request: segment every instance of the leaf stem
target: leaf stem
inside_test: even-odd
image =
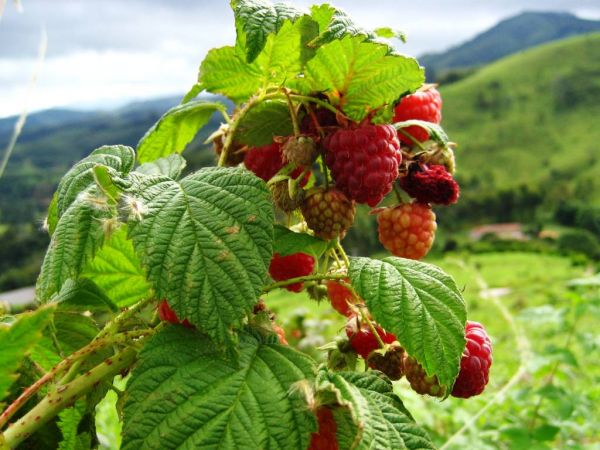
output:
[[[294,133],[295,137],[300,135],[300,129],[298,121],[298,119],[294,106],[288,90],[284,89],[283,92],[286,97],[292,123]]]
[[[340,253],[348,269],[350,268],[350,261],[346,253],[338,239],[336,244],[336,248]]]
[[[275,289],[287,286],[291,284],[309,281],[334,280],[338,280],[346,278],[346,275],[334,274],[318,274],[314,275],[311,275],[292,278],[285,280],[273,283],[262,288],[262,292],[267,293]]]

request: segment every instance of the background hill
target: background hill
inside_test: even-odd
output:
[[[419,58],[420,63],[427,68],[427,75],[430,80],[438,79],[446,74],[451,69],[462,69],[481,65],[495,61],[505,56],[548,42],[600,30],[600,21],[585,20],[568,13],[536,12],[527,12],[501,21],[497,25],[466,42],[444,52],[424,55]]]

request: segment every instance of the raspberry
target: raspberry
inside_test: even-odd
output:
[[[278,335],[279,341],[282,345],[289,345],[288,340],[287,342],[285,331],[282,327],[274,323],[273,322],[272,327],[274,332]]]
[[[356,209],[354,202],[350,200],[340,191],[334,188],[328,190],[320,189],[307,197],[300,207],[304,218],[309,228],[313,230],[316,236],[326,240],[330,240],[336,238],[343,239],[354,220]]]
[[[460,371],[453,388],[451,395],[455,397],[466,398],[478,395],[482,393],[489,380],[489,372],[492,362],[492,351],[491,342],[483,326],[478,322],[467,321],[466,328],[466,335],[467,343],[461,359],[461,366]]]
[[[314,117],[318,123],[320,128],[337,126],[338,124],[336,116],[333,112],[328,109],[318,107],[313,110]],[[301,132],[307,135],[319,136],[319,134],[315,121],[311,115],[308,112],[303,118],[300,125]]]
[[[442,115],[441,111],[442,105],[442,100],[440,94],[435,87],[429,85],[413,94],[403,97],[395,108],[394,122],[400,122],[410,120],[421,120],[438,124],[441,122]],[[418,141],[426,141],[429,137],[428,131],[418,126],[411,126],[403,129],[403,131],[409,134]],[[397,133],[400,141],[410,146],[414,145],[413,141],[402,133]]]
[[[315,141],[310,136],[290,136],[282,147],[282,152],[285,160],[300,166],[308,166],[313,163],[317,155],[317,149]]]
[[[186,319],[180,321],[175,312],[169,307],[167,300],[161,300],[157,306],[159,318],[164,321],[174,324],[180,324],[188,328],[193,328],[193,325]]]
[[[272,258],[270,263],[269,272],[272,278],[276,281],[282,281],[311,274],[313,272],[315,261],[314,257],[304,253],[296,253],[286,256],[281,256],[277,253],[275,253]],[[304,283],[300,282],[285,286],[286,289],[293,292],[301,292]]]
[[[350,305],[354,304],[354,296],[350,289],[349,289],[338,282],[331,280],[326,282],[328,296],[334,309],[341,314],[348,317],[352,315],[353,313]],[[350,282],[347,278],[345,281]]]
[[[427,254],[433,243],[437,226],[435,215],[429,205],[415,202],[410,204],[402,204],[392,208],[383,208],[379,211],[377,216],[379,236],[380,241],[386,249],[396,256],[413,259],[421,259]]]
[[[392,188],[392,184],[398,176],[398,168],[402,159],[397,133],[392,125],[367,125],[352,129],[340,129],[326,138],[325,144],[326,150],[326,162],[331,171],[337,187],[350,198],[360,203],[365,203],[372,207],[378,204]]]
[[[307,450],[339,450],[336,433],[337,431],[337,426],[331,409],[326,407],[320,407],[317,411],[318,427],[318,431],[312,434],[310,444]]]
[[[367,360],[371,352],[380,348],[379,342],[369,327],[363,324],[359,330],[357,326],[357,320],[350,320],[346,327],[346,333],[355,352],[366,360]],[[395,335],[387,332],[378,326],[375,326],[375,330],[385,345],[396,341]]]
[[[225,163],[225,166],[230,167],[236,166],[244,161],[247,148],[245,145],[233,142],[229,149]],[[218,158],[221,155],[224,143],[224,136],[217,136],[213,142],[213,148]]]
[[[445,393],[445,388],[440,385],[437,376],[427,376],[427,375],[423,367],[412,357],[406,355],[403,362],[403,367],[404,373],[412,389],[416,392],[422,395],[427,394],[436,397],[444,397]]]
[[[440,165],[427,166],[419,167],[415,170],[411,170],[407,176],[400,179],[400,183],[402,187],[408,194],[419,202],[436,204],[449,205],[457,202],[459,195],[459,186],[444,166]]]
[[[369,355],[368,360],[369,367],[380,371],[387,375],[392,380],[398,380],[402,378],[403,374],[403,361],[405,353],[404,349],[396,342],[380,350],[376,350]]]
[[[250,148],[247,152],[244,159],[245,166],[259,177],[265,181],[267,181],[271,178],[285,166],[281,151],[281,145],[277,143],[264,146]]]
[[[296,189],[292,197],[290,194],[289,180],[283,180],[273,184],[271,187],[271,192],[273,200],[277,207],[286,212],[291,212],[299,207],[304,199],[306,193],[301,189]],[[297,185],[297,187],[301,188],[305,186],[310,178],[311,173],[309,170]],[[299,167],[290,174],[291,178],[295,180],[303,173],[304,169],[305,168]]]

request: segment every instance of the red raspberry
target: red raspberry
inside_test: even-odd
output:
[[[402,204],[392,208],[383,208],[379,211],[377,216],[379,236],[380,241],[386,249],[396,256],[413,259],[421,259],[427,254],[433,243],[437,226],[435,215],[429,205],[415,202],[410,204]]]
[[[280,326],[274,323],[272,325],[273,330],[278,336],[279,340],[282,345],[289,345],[289,344],[286,338],[285,330]]]
[[[307,450],[339,450],[336,433],[337,431],[337,426],[331,409],[326,407],[320,407],[317,411],[318,427],[318,431],[312,434],[310,444]]]
[[[378,204],[392,188],[392,184],[398,176],[398,168],[402,159],[397,133],[392,125],[367,125],[352,129],[340,129],[326,138],[325,145],[326,151],[326,162],[331,171],[337,187],[350,198],[360,203],[365,203],[372,207]]]
[[[309,275],[313,272],[315,261],[313,256],[303,253],[296,253],[286,256],[281,256],[277,253],[275,253],[272,258],[270,263],[269,272],[272,278],[276,281],[282,281],[298,277]],[[285,286],[286,289],[293,292],[301,292],[304,283],[300,282]]]
[[[407,176],[400,179],[400,183],[402,187],[408,194],[419,202],[436,204],[449,205],[457,202],[459,195],[459,185],[443,165],[422,166],[416,170],[411,170]]]
[[[379,342],[376,337],[368,326],[364,323],[359,330],[357,325],[358,319],[351,319],[346,326],[346,333],[349,339],[351,345],[355,352],[366,360],[367,360],[371,352],[380,348]],[[390,344],[396,340],[396,336],[387,332],[377,325],[375,329],[384,344]]]
[[[320,128],[324,128],[336,126],[338,125],[336,115],[328,109],[318,107],[312,111],[318,123]],[[303,118],[300,125],[300,129],[303,134],[315,136],[320,136],[313,118],[308,112]]]
[[[161,300],[157,306],[159,318],[164,321],[174,324],[180,324],[188,328],[193,328],[193,325],[186,319],[180,321],[175,312],[169,307],[167,300]]]
[[[412,389],[416,392],[422,395],[430,395],[436,397],[444,397],[445,393],[445,388],[440,385],[437,376],[427,376],[427,375],[423,367],[412,357],[406,355],[403,362],[403,367],[404,373]]]
[[[442,115],[441,111],[442,107],[442,101],[441,96],[435,87],[429,85],[411,95],[403,97],[395,108],[394,122],[399,122],[411,120],[421,120],[438,124],[441,122]],[[418,141],[426,141],[429,137],[428,131],[418,126],[411,126],[403,129],[403,131],[409,134]],[[398,133],[398,137],[402,143],[412,146],[414,142],[402,133]]]
[[[331,280],[326,282],[328,296],[334,309],[341,314],[348,317],[354,313],[349,305],[355,304],[355,300],[352,291],[338,282]],[[345,281],[350,282],[347,278]]]
[[[285,163],[284,163],[280,144],[276,143],[264,146],[250,148],[246,153],[244,160],[245,166],[259,177],[265,181],[267,181],[271,178],[284,167]]]
[[[343,239],[347,231],[353,223],[356,210],[354,202],[350,200],[340,191],[334,188],[328,190],[320,189],[307,197],[301,205],[301,210],[304,218],[309,228],[314,231],[315,235],[323,239],[328,240],[336,238]]]
[[[374,351],[369,356],[368,361],[369,367],[380,371],[387,375],[392,380],[398,380],[402,378],[403,374],[403,362],[405,351],[397,342],[388,346],[384,349]]]
[[[492,362],[492,349],[491,342],[483,326],[478,322],[467,321],[466,328],[466,335],[467,343],[461,359],[461,366],[460,371],[453,388],[451,395],[455,397],[466,398],[478,395],[482,393],[489,380],[489,372]]]

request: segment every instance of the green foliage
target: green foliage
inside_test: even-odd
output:
[[[6,396],[8,390],[17,377],[16,372],[26,356],[31,349],[42,336],[42,330],[46,327],[56,309],[52,306],[45,306],[32,313],[25,313],[19,316],[17,320],[9,326],[4,325],[0,325],[0,363],[0,400]]]
[[[377,260],[362,257],[351,259],[349,274],[352,283],[358,293],[365,301],[374,319],[387,330],[395,334],[400,343],[425,369],[428,375],[436,375],[441,385],[452,387],[459,370],[461,356],[465,345],[464,329],[466,320],[466,308],[460,292],[453,279],[436,266],[412,260],[393,257]]]
[[[173,179],[178,179],[182,172],[186,166],[186,160],[180,155],[175,153],[163,158],[156,159],[150,162],[142,164],[134,171],[148,175],[164,175]]]
[[[266,100],[250,110],[239,121],[236,133],[236,141],[240,143],[255,146],[261,146],[271,144],[275,136],[287,136],[293,134],[293,128],[288,106],[286,102],[277,100]]]
[[[272,251],[273,215],[269,192],[262,181],[244,169],[212,168],[199,171],[177,182],[167,177],[143,177],[136,181],[129,195],[135,196],[143,206],[143,213],[130,223],[130,236],[159,298],[167,298],[171,306],[180,317],[185,317],[221,343],[228,340],[229,327],[238,323],[257,301],[261,286],[265,280]]]
[[[566,254],[579,253],[587,256],[593,259],[600,259],[600,243],[599,238],[589,231],[581,229],[583,230],[575,230],[562,233],[558,240],[557,244],[560,251]]]
[[[274,229],[274,237],[273,252],[278,253],[283,256],[289,255],[294,253],[303,252],[313,255],[315,258],[319,258],[328,248],[328,243],[319,238],[303,233],[296,233],[280,225],[276,225]]]
[[[128,384],[124,416],[123,450],[134,449],[172,449],[187,445],[194,448],[240,448],[249,449],[278,448],[306,450],[310,434],[315,428],[315,421],[299,393],[294,391],[293,386],[300,381],[310,381],[313,377],[312,360],[297,351],[247,333],[240,333],[239,361],[230,360],[217,350],[205,335],[178,326],[171,326],[157,334],[145,347],[140,356],[140,362]]]

